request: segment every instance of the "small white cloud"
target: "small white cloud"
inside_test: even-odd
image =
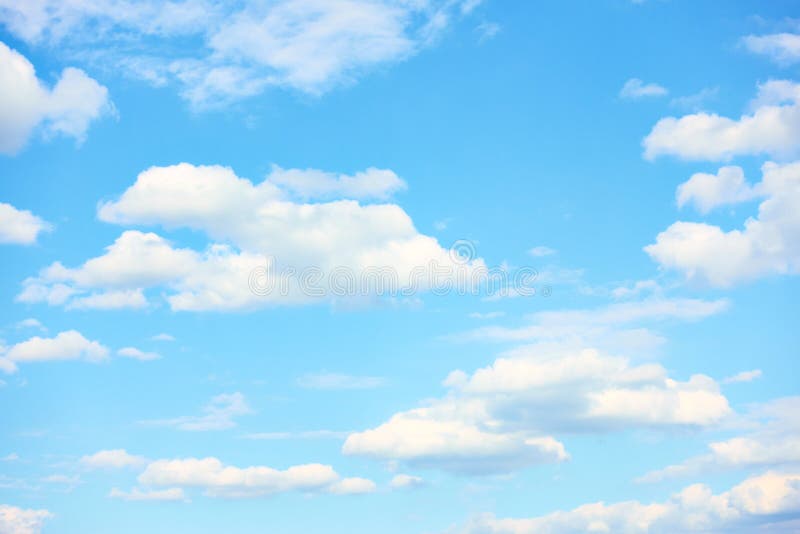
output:
[[[476,31],[479,36],[479,42],[482,43],[489,40],[493,38],[498,34],[499,34],[502,28],[499,24],[492,22],[487,21],[480,24],[476,27]]]
[[[119,469],[131,467],[138,467],[144,465],[147,460],[143,457],[130,454],[125,449],[115,449],[111,450],[103,450],[87,456],[83,456],[80,460],[80,464],[86,468],[95,469]]]
[[[176,340],[177,339],[173,336],[169,334],[165,333],[161,333],[151,337],[150,339],[154,341],[162,341],[171,342]]]
[[[646,97],[660,97],[668,94],[668,90],[662,86],[655,83],[651,83],[645,84],[641,79],[635,78],[631,78],[625,83],[620,91],[619,96],[625,99],[638,99]]]
[[[153,352],[145,352],[133,347],[126,347],[118,350],[117,353],[118,355],[123,357],[130,358],[142,361],[149,361],[159,359],[162,357],[157,353]]]
[[[344,374],[332,373],[321,373],[319,374],[309,374],[298,378],[297,382],[298,386],[308,389],[335,390],[364,389],[372,389],[382,387],[385,383],[385,379],[381,377],[369,376],[356,376]]]
[[[736,166],[726,166],[719,169],[717,174],[699,173],[693,174],[688,181],[679,185],[676,192],[677,207],[682,207],[689,203],[693,203],[701,213],[705,214],[720,206],[740,203],[750,200],[759,196],[759,192],[746,182],[743,169]]]
[[[138,488],[134,488],[129,491],[122,491],[114,487],[109,494],[110,498],[120,499],[127,501],[152,501],[169,502],[178,501],[189,502],[185,495],[183,489],[179,488],[171,488],[160,490],[143,490]]]
[[[42,509],[24,509],[4,504],[0,504],[0,532],[11,534],[37,534],[41,532],[44,526],[45,522],[54,516],[49,511]]]
[[[750,35],[743,38],[743,43],[747,49],[754,53],[761,54],[766,56],[779,65],[789,65],[800,61],[800,35],[792,33],[778,33],[758,36],[754,35]]]
[[[353,477],[355,478],[346,478],[338,481],[328,487],[326,492],[341,495],[354,495],[372,493],[376,491],[376,485],[373,481],[363,478]]]
[[[19,210],[10,204],[0,202],[0,244],[18,244],[27,245],[34,244],[37,240],[39,234],[43,232],[49,231],[53,228],[50,224],[26,210]],[[2,142],[0,139],[0,153],[2,150]],[[0,129],[0,136],[2,132]]]
[[[267,178],[269,182],[273,183],[304,200],[315,199],[345,198],[352,199],[372,199],[385,200],[389,198],[395,193],[407,189],[407,184],[392,171],[383,169],[369,168],[352,176],[321,171],[314,169],[283,169],[275,165]]]
[[[0,360],[0,368],[7,372],[16,370],[16,364],[50,361],[81,360],[94,363],[105,361],[108,357],[109,350],[98,342],[88,340],[77,331],[71,330],[60,333],[53,338],[44,338],[36,336],[12,346]]]
[[[490,312],[473,312],[469,314],[469,317],[475,319],[485,320],[497,318],[505,316],[505,312],[499,311],[494,311]]]
[[[36,130],[40,129],[45,136],[64,135],[72,137],[80,142],[84,140],[90,123],[104,115],[113,114],[113,106],[108,97],[107,89],[78,69],[68,68],[63,71],[59,80],[52,89],[48,89],[37,77],[33,65],[23,56],[0,41],[0,71],[4,73],[0,80],[0,92],[3,96],[0,106],[0,153],[12,155],[20,151]]]
[[[122,309],[139,309],[147,307],[147,301],[141,289],[134,290],[108,291],[77,297],[71,300],[65,308],[69,309],[115,310]]]
[[[42,331],[47,331],[47,328],[38,320],[34,318],[27,318],[16,323],[15,327],[18,329],[36,329]]]
[[[18,454],[14,453],[10,453],[5,456],[0,458],[0,461],[9,462],[17,461],[20,458]]]

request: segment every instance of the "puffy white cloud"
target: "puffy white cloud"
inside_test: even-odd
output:
[[[231,394],[221,394],[212,398],[209,404],[203,408],[204,415],[192,416],[185,416],[169,419],[142,421],[143,424],[159,426],[170,426],[182,431],[212,431],[228,429],[236,426],[235,417],[252,413],[251,409],[241,393],[236,392]]]
[[[659,84],[653,83],[645,83],[640,79],[636,78],[628,79],[620,91],[619,96],[626,99],[637,99],[645,97],[656,97],[665,96],[668,94],[668,90]]]
[[[11,0],[0,0],[0,18],[14,34],[29,42],[55,44],[79,57],[88,56],[101,64],[112,65],[156,85],[176,82],[181,89],[181,95],[197,107],[205,107],[260,93],[269,87],[286,87],[312,94],[320,94],[338,85],[350,83],[374,66],[403,60],[434,43],[455,17],[470,12],[458,7],[471,3],[442,0],[415,2],[388,0],[288,0],[243,3],[232,0],[213,2],[198,0],[165,3],[152,0],[99,0],[89,3],[79,0],[32,0],[22,3]],[[140,52],[122,51],[115,45],[121,38],[134,43]],[[204,44],[188,49],[180,46],[180,39],[190,37]],[[164,55],[165,48],[174,52]]]
[[[83,456],[80,460],[80,464],[85,467],[92,469],[117,469],[143,466],[147,461],[144,457],[133,455],[122,449],[114,449],[112,450],[105,450],[99,451],[91,455]]]
[[[4,504],[0,504],[0,533],[9,534],[37,534],[41,532],[44,525],[45,521],[53,516],[48,510],[24,509]]]
[[[26,210],[19,210],[10,204],[0,202],[0,244],[20,244],[27,245],[35,243],[40,233],[51,230],[51,225],[37,216]],[[2,117],[0,117],[0,130],[2,129]],[[2,139],[0,138],[0,151],[2,151]]]
[[[689,279],[716,286],[725,287],[764,276],[778,274],[796,274],[800,268],[800,173],[800,161],[786,164],[767,163],[762,166],[763,180],[751,188],[764,198],[758,209],[758,215],[747,219],[742,230],[725,231],[717,226],[701,223],[678,221],[657,236],[655,243],[645,247],[645,251],[663,267],[680,271]],[[734,195],[746,187],[733,180]],[[731,197],[727,192],[720,195]]]
[[[747,49],[754,53],[765,55],[775,62],[782,65],[788,65],[800,61],[800,35],[793,33],[785,33],[781,33],[762,35],[750,35],[743,38],[743,43]]]
[[[254,466],[242,468],[226,465],[216,458],[211,457],[200,459],[191,458],[168,460],[158,460],[150,463],[138,478],[140,484],[148,486],[167,486],[187,488],[200,487],[211,497],[242,498],[261,496],[294,491],[314,493],[324,492],[342,494],[368,493],[374,491],[375,485],[369,480],[358,478],[341,478],[330,465],[310,464],[293,466],[284,470],[280,470],[264,466]]]
[[[356,376],[334,373],[322,373],[305,375],[298,378],[297,383],[300,387],[310,389],[335,390],[362,389],[372,389],[380,387],[384,385],[385,381],[382,377],[366,376]]]
[[[125,347],[118,350],[117,353],[118,355],[123,357],[130,358],[142,361],[149,361],[159,359],[162,357],[157,353],[153,352],[145,352],[138,349],[134,347]]]
[[[113,107],[108,97],[108,90],[81,70],[74,68],[66,68],[53,88],[49,89],[37,78],[33,65],[22,55],[0,41],[0,153],[13,155],[23,147],[36,129],[40,127],[44,136],[63,135],[75,138],[79,142],[83,141],[90,123],[106,114],[113,113]]]
[[[424,485],[424,480],[420,477],[412,475],[404,474],[399,474],[394,476],[390,482],[390,487],[397,489],[416,488]]]
[[[44,338],[37,336],[11,346],[0,359],[0,369],[9,372],[14,372],[17,364],[50,361],[79,360],[95,363],[105,361],[108,357],[109,350],[98,342],[89,340],[75,330],[70,330],[59,333],[53,338]]]
[[[168,167],[153,167],[141,173],[134,184],[116,201],[103,203],[97,214],[104,221],[120,224],[161,225],[168,229],[183,227],[201,231],[211,239],[204,252],[175,247],[158,234],[127,230],[102,254],[73,269],[56,262],[25,282],[17,300],[24,302],[43,302],[70,307],[138,307],[146,304],[143,290],[159,286],[167,288],[166,298],[173,310],[250,309],[279,304],[298,304],[326,300],[366,298],[427,290],[433,285],[462,280],[468,285],[477,269],[486,267],[480,259],[461,260],[442,247],[434,238],[418,233],[407,213],[395,204],[362,205],[352,200],[300,204],[288,199],[292,194],[271,180],[275,174],[322,172],[276,170],[258,185],[235,175],[231,169],[217,166],[194,166],[186,163]],[[373,170],[356,175],[360,190],[370,190],[369,177],[393,172]],[[374,190],[385,190],[379,181]]]
[[[138,488],[134,488],[129,491],[124,491],[113,487],[108,497],[129,501],[157,501],[161,502],[168,501],[188,501],[182,488],[170,488],[162,490],[143,490]]]
[[[697,484],[687,487],[664,502],[645,504],[634,500],[611,504],[600,502],[583,505],[568,511],[560,511],[539,517],[522,519],[499,519],[490,514],[475,518],[458,531],[464,534],[557,534],[593,532],[636,533],[714,532],[754,531],[768,526],[770,532],[795,532],[796,523],[790,522],[800,511],[800,474],[771,472],[749,478],[726,492],[715,494],[705,484]]]
[[[743,169],[736,166],[727,166],[719,169],[717,174],[697,173],[677,188],[676,197],[678,206],[681,207],[692,202],[700,212],[705,214],[719,206],[730,204],[735,204],[749,200],[758,196],[758,192],[746,182]]]
[[[790,157],[798,152],[800,140],[800,84],[782,80],[772,80],[758,86],[758,95],[753,104],[754,112],[741,116],[738,120],[707,113],[690,114],[679,118],[669,117],[659,120],[643,141],[645,158],[651,159],[664,155],[670,155],[689,160],[728,160],[735,156],[764,154],[777,158]]]
[[[426,406],[398,413],[376,428],[350,434],[343,447],[343,453],[404,461],[412,464],[455,471],[480,473],[512,471],[535,463],[562,461],[568,458],[564,445],[548,434],[562,432],[604,432],[628,428],[704,427],[717,424],[732,412],[714,380],[702,375],[694,375],[685,383],[668,378],[665,369],[657,364],[633,365],[625,358],[604,355],[594,350],[575,350],[568,347],[527,346],[512,350],[489,366],[475,371],[471,376],[462,371],[452,371],[443,384],[450,389],[446,397],[428,402]]]
[[[709,443],[707,453],[687,459],[683,462],[650,472],[640,478],[640,482],[655,482],[668,478],[693,475],[704,472],[751,468],[778,467],[795,467],[800,465],[800,397],[788,397],[757,406],[753,410],[749,417],[755,421],[755,429],[746,434],[719,441]]]

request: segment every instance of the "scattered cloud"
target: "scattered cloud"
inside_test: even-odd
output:
[[[632,78],[627,80],[620,91],[619,96],[624,99],[640,99],[646,97],[659,97],[668,95],[668,90],[664,87],[655,83],[645,83],[640,79],[636,78]]]
[[[139,483],[145,486],[192,488],[201,488],[207,496],[229,498],[248,498],[289,492],[351,494],[368,493],[375,490],[375,485],[371,481],[360,478],[341,478],[330,465],[310,464],[293,466],[284,470],[280,470],[264,466],[254,466],[241,468],[224,464],[216,458],[211,457],[201,459],[189,458],[169,460],[157,460],[150,463],[138,477]]]
[[[173,336],[169,334],[165,333],[161,333],[151,337],[150,339],[154,341],[160,341],[171,342],[176,340],[177,339]]]
[[[705,88],[696,93],[674,98],[669,102],[671,106],[685,110],[694,112],[703,111],[708,102],[716,98],[719,93],[719,87],[711,87],[709,88]]]
[[[407,184],[393,172],[389,170],[371,168],[351,176],[326,172],[314,169],[283,169],[274,165],[268,179],[282,189],[303,200],[317,199],[345,198],[362,200],[369,199],[385,200],[389,198],[395,193],[407,189]]]
[[[390,487],[394,489],[408,489],[421,487],[425,484],[423,479],[421,477],[404,474],[398,474],[391,479]]]
[[[552,255],[556,253],[556,250],[546,246],[538,246],[529,250],[529,254],[534,257],[542,257]]]
[[[0,202],[0,244],[13,244],[30,245],[36,243],[40,233],[50,231],[53,227],[48,223],[37,216],[26,210],[19,210],[10,204],[6,203]],[[2,120],[2,107],[0,107],[0,151],[2,151]],[[0,48],[0,56],[2,53]]]
[[[108,90],[80,69],[66,68],[51,90],[38,78],[31,62],[18,52],[0,41],[0,93],[3,97],[0,107],[0,153],[13,156],[23,148],[36,131],[40,131],[45,138],[61,135],[75,138],[79,143],[84,140],[90,123],[105,115],[114,114],[114,109],[108,96]],[[19,240],[29,235],[30,229],[16,230]],[[7,217],[5,205],[0,205],[0,216]],[[35,231],[33,237],[24,242],[34,242],[36,235]],[[8,230],[4,230],[0,234],[4,239]]]
[[[113,488],[109,494],[109,498],[120,499],[126,501],[148,501],[171,502],[178,501],[189,502],[185,495],[183,489],[179,488],[170,488],[162,490],[143,490],[138,488],[134,488],[129,491],[124,491],[117,488]]]
[[[743,38],[742,42],[747,49],[754,53],[764,55],[774,62],[783,66],[787,66],[796,63],[800,60],[800,35],[788,32],[763,35],[749,35]]]
[[[157,353],[153,352],[145,352],[133,347],[125,347],[117,351],[118,355],[123,357],[130,358],[142,361],[149,361],[159,359],[162,357]]]
[[[491,319],[498,318],[505,316],[505,312],[499,311],[493,311],[491,312],[473,312],[469,314],[469,317],[474,319],[487,320]]]
[[[665,502],[646,504],[636,501],[630,501],[608,504],[600,502],[583,505],[569,511],[561,511],[540,517],[525,519],[500,519],[490,514],[477,517],[457,531],[463,534],[529,534],[545,532],[555,534],[585,532],[644,532],[661,533],[684,532],[714,532],[755,531],[768,526],[771,532],[794,532],[796,524],[791,521],[800,513],[800,474],[769,472],[745,480],[727,491],[716,495],[704,483],[688,486]]]
[[[691,202],[699,212],[705,214],[720,206],[736,204],[750,200],[759,196],[758,192],[745,181],[743,168],[735,166],[726,166],[719,169],[717,174],[699,173],[692,175],[690,179],[677,187],[676,198],[678,207],[683,207]]]
[[[221,394],[214,397],[203,409],[203,415],[193,416],[184,416],[175,418],[144,421],[142,423],[147,425],[168,426],[184,431],[213,431],[229,429],[236,426],[235,418],[252,413],[251,409],[240,392],[229,394]]]
[[[47,331],[47,328],[38,320],[34,318],[27,318],[16,323],[15,326],[18,329],[34,329],[42,331]]]
[[[746,382],[750,382],[759,378],[762,376],[762,371],[758,369],[747,371],[743,371],[732,376],[725,378],[722,382],[726,384],[739,383]]]
[[[495,37],[499,34],[502,29],[500,25],[494,22],[490,22],[486,21],[478,25],[475,29],[479,36],[478,40],[481,44]]]
[[[88,456],[83,456],[80,460],[80,464],[84,467],[91,469],[118,469],[143,466],[147,461],[144,457],[132,455],[123,449],[115,449],[111,450],[103,450]]]

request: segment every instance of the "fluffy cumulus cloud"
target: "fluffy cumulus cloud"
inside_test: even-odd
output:
[[[800,514],[800,473],[768,472],[745,480],[727,491],[715,495],[705,484],[697,484],[687,487],[664,502],[646,503],[631,501],[608,504],[601,502],[583,505],[568,511],[560,511],[534,518],[514,519],[500,519],[490,514],[475,518],[457,532],[464,534],[558,534],[593,532],[637,533],[712,532],[751,532],[765,528],[770,532],[796,532],[797,523],[793,520]]]
[[[0,369],[8,373],[16,372],[17,364],[22,364],[51,361],[81,360],[94,363],[105,361],[108,357],[109,349],[98,342],[89,340],[75,330],[63,331],[52,338],[44,338],[37,336],[16,344],[7,349],[4,354],[0,351]]]
[[[46,510],[24,509],[4,504],[0,504],[0,533],[15,534],[37,534],[41,532],[46,521],[52,517],[52,514]]]
[[[668,94],[668,90],[659,84],[653,83],[646,83],[637,78],[628,79],[620,91],[619,96],[626,99],[638,99],[646,97],[654,97],[665,96]]]
[[[12,204],[0,202],[0,244],[16,244],[29,245],[35,243],[40,233],[51,230],[51,225],[29,211],[16,209]]]
[[[800,147],[800,84],[783,80],[772,80],[759,85],[757,98],[751,103],[752,111],[734,119],[704,112],[687,115],[679,118],[671,117],[660,119],[643,141],[645,158],[652,159],[664,155],[670,155],[689,160],[709,160],[713,161],[728,160],[736,156],[749,155],[768,155],[775,158],[787,158],[797,154]]]
[[[791,469],[800,468],[800,397],[788,397],[757,405],[748,416],[754,428],[745,434],[709,443],[707,452],[671,466],[648,473],[640,478],[640,482],[656,482],[667,478],[691,476],[709,472],[757,468],[776,468]]]
[[[540,462],[558,462],[569,458],[564,445],[550,435],[565,432],[605,432],[628,428],[704,427],[718,424],[732,412],[714,379],[696,374],[684,382],[669,378],[664,368],[656,363],[634,364],[625,358],[607,355],[591,349],[578,350],[562,345],[532,345],[511,350],[486,367],[469,374],[456,370],[446,378],[447,395],[424,406],[395,414],[386,422],[372,429],[351,434],[343,446],[343,453],[404,461],[410,464],[464,472],[506,472]]]
[[[750,35],[743,38],[743,43],[748,50],[754,53],[764,55],[768,57],[773,61],[781,65],[789,65],[800,61],[800,34],[784,32],[780,33],[761,35]]]
[[[223,430],[235,427],[236,423],[235,419],[240,416],[250,414],[252,410],[241,393],[237,392],[229,394],[221,394],[214,397],[203,409],[203,414],[195,416],[183,416],[175,418],[143,421],[143,424],[158,426],[167,426],[186,431],[210,431]]]
[[[725,203],[729,204],[755,196],[762,198],[757,215],[746,220],[743,229],[726,231],[712,224],[678,221],[658,235],[655,243],[645,247],[645,251],[662,267],[682,272],[687,279],[722,287],[726,287],[763,276],[779,274],[796,274],[800,267],[800,161],[786,164],[766,163],[762,168],[762,182],[751,186],[740,179],[741,169],[724,168],[716,175],[695,176],[679,188],[678,197],[697,204],[703,209]]]
[[[353,176],[335,175],[314,170],[285,170],[276,168],[258,185],[238,176],[229,168],[216,166],[195,166],[186,163],[168,167],[153,167],[141,173],[134,184],[116,200],[100,204],[98,218],[114,224],[160,225],[166,229],[188,228],[205,233],[210,240],[205,250],[182,249],[156,233],[128,229],[103,254],[73,268],[56,262],[24,282],[19,302],[42,302],[74,308],[142,307],[146,300],[144,290],[159,286],[166,289],[166,298],[172,310],[247,309],[279,304],[293,304],[338,298],[363,297],[428,289],[436,280],[470,279],[468,274],[484,264],[481,260],[463,261],[439,245],[436,239],[419,233],[407,213],[395,203],[361,203],[346,196],[385,198],[401,181],[390,171],[371,169]],[[292,200],[299,193],[303,196],[345,195],[339,200],[311,203]],[[439,270],[426,269],[433,261]]]
[[[37,129],[46,137],[61,135],[72,137],[81,142],[84,138],[91,122],[114,111],[106,88],[79,69],[66,68],[52,88],[48,88],[37,76],[34,68],[30,61],[19,53],[0,41],[0,153],[13,155],[22,148]]]
[[[155,85],[177,84],[183,96],[198,108],[250,96],[272,87],[287,87],[311,94],[319,94],[335,86],[354,81],[364,72],[378,65],[400,61],[409,57],[435,42],[454,19],[467,15],[476,4],[473,0],[411,2],[400,0],[284,0],[272,2],[255,2],[188,0],[170,2],[119,0],[101,0],[89,3],[78,0],[32,0],[20,3],[13,0],[0,0],[0,20],[13,34],[33,44],[56,44],[67,54],[91,59],[104,66],[112,66]],[[190,49],[180,46],[188,36],[204,43]],[[138,44],[136,48],[114,46],[121,39]]]
[[[350,494],[370,493],[375,490],[375,484],[371,481],[361,478],[342,478],[331,466],[319,464],[308,464],[293,466],[283,470],[262,466],[253,466],[241,468],[224,464],[216,458],[211,457],[202,459],[190,458],[152,461],[139,476],[138,481],[142,486],[159,487],[201,488],[208,497],[241,498],[256,497],[288,492]]]

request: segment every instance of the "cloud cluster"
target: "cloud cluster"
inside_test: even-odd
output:
[[[57,44],[69,54],[123,70],[130,75],[157,85],[177,83],[183,96],[195,107],[205,107],[257,94],[269,87],[287,87],[311,94],[320,94],[335,86],[352,81],[364,72],[378,65],[400,61],[417,53],[434,42],[455,18],[468,13],[478,4],[474,0],[410,2],[399,0],[285,0],[270,2],[253,2],[190,0],[163,2],[152,0],[100,0],[89,3],[78,0],[31,0],[22,3],[11,0],[0,0],[0,20],[15,35],[31,43]],[[187,49],[179,45],[187,37],[200,41],[203,45]],[[120,40],[137,46],[115,47]]]
[[[763,276],[779,274],[796,274],[800,269],[800,213],[797,209],[800,204],[800,161],[785,164],[767,163],[762,166],[762,181],[751,186],[744,181],[742,170],[736,167],[725,167],[715,175],[695,175],[678,189],[679,203],[695,203],[704,211],[723,204],[731,204],[757,197],[762,198],[757,216],[746,219],[743,229],[727,231],[712,224],[678,221],[656,236],[656,242],[645,247],[645,251],[662,267],[682,272],[687,279],[720,287],[726,287]]]
[[[383,198],[404,183],[391,171],[371,169],[353,176],[337,175],[314,170],[284,170],[276,167],[259,185],[237,176],[230,168],[215,166],[196,166],[185,163],[167,167],[154,167],[144,171],[118,200],[102,203],[97,210],[99,219],[116,224],[159,225],[167,229],[187,228],[203,232],[210,240],[204,252],[175,246],[159,234],[128,229],[102,254],[73,269],[56,262],[25,282],[17,300],[24,302],[45,302],[70,308],[134,308],[146,305],[145,289],[165,287],[167,301],[173,310],[229,310],[320,301],[320,297],[330,297],[332,280],[344,270],[348,296],[370,295],[376,292],[365,272],[389,270],[397,286],[423,290],[431,284],[430,272],[419,272],[433,262],[455,277],[483,264],[480,259],[465,263],[454,257],[433,238],[419,233],[407,213],[394,203],[365,204],[349,199],[310,203],[291,200],[298,191],[303,197],[353,193],[362,198]],[[320,276],[311,280],[303,277],[310,266]],[[253,289],[255,272],[264,274],[257,279],[259,292]]]
[[[534,518],[516,519],[499,519],[492,515],[486,515],[475,518],[457,532],[464,534],[558,534],[592,532],[612,532],[629,534],[691,532],[752,532],[767,527],[768,532],[787,533],[796,531],[797,524],[795,520],[800,514],[800,473],[769,472],[745,480],[727,491],[715,495],[705,484],[697,484],[687,487],[664,502],[646,504],[638,501],[629,501],[611,504],[600,502],[583,505],[568,511],[560,511]]]
[[[51,90],[38,78],[31,62],[21,54],[0,41],[0,153],[12,155],[21,150],[37,129],[46,137],[61,135],[75,138],[79,142],[83,141],[90,123],[103,116],[113,113],[113,106],[109,99],[107,89],[80,69],[66,68]]]

